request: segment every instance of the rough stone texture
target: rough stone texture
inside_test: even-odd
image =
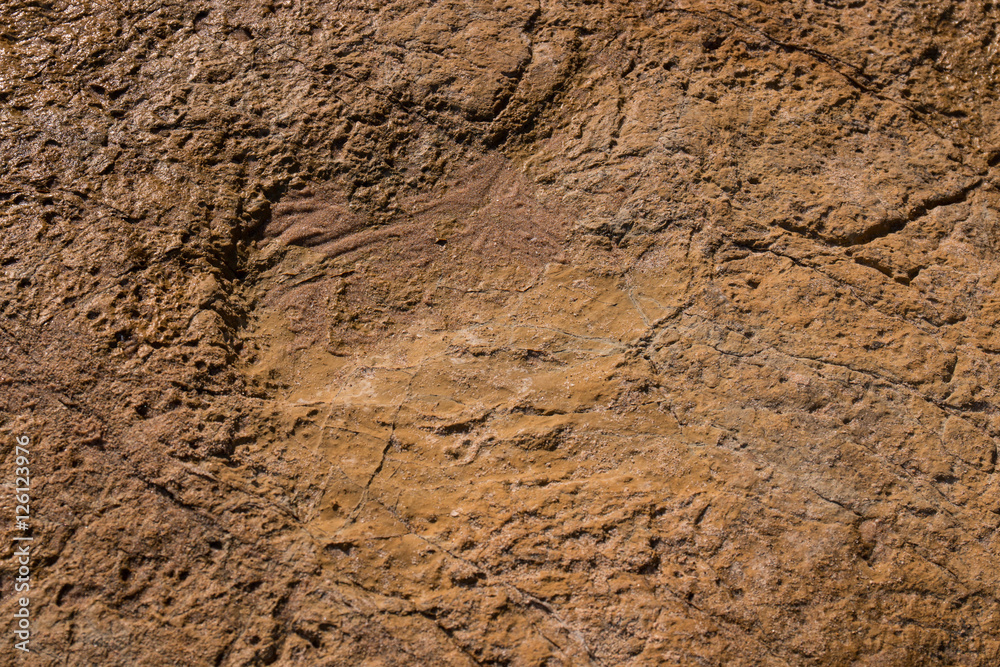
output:
[[[440,2],[8,0],[0,5],[0,433],[3,437],[4,531],[10,531],[13,435],[33,437],[34,653],[19,665],[996,665],[1000,660],[1000,497],[996,469],[1000,335],[1000,65],[997,5],[950,0]],[[11,618],[11,548],[5,545],[1,617]]]

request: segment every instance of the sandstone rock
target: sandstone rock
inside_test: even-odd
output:
[[[1,7],[0,420],[7,484],[13,483],[14,435],[32,437],[33,665],[190,665],[993,665],[1000,661],[998,416],[1000,281],[997,6],[951,2],[525,2],[347,3],[301,0],[132,4],[9,1]]]

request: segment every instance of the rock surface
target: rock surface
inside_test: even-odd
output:
[[[997,5],[943,0],[736,2],[335,2],[323,0],[102,2],[10,0],[0,5],[0,305],[0,393],[6,545],[11,543],[13,436],[33,438],[34,653],[19,665],[994,665],[1000,662],[1000,493],[996,470],[1000,370],[1000,65]],[[6,575],[0,614],[9,619],[14,607]]]

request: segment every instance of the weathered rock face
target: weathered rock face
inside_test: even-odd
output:
[[[1000,493],[996,470],[1000,301],[1000,61],[994,4],[950,2],[462,2],[157,2],[153,4],[9,0],[0,7],[0,196],[3,482],[13,484],[13,436],[32,437],[34,665],[588,665],[996,665],[1000,659]],[[0,614],[14,611],[6,576]]]

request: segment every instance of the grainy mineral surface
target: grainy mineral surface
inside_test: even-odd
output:
[[[1000,507],[995,448],[1000,434],[1000,41],[998,5],[954,0],[400,1],[6,0],[0,5],[0,391],[2,627],[12,626],[14,436],[32,438],[32,654],[17,656],[6,629],[0,663],[40,665],[614,666],[695,665],[997,665],[1000,661]]]

